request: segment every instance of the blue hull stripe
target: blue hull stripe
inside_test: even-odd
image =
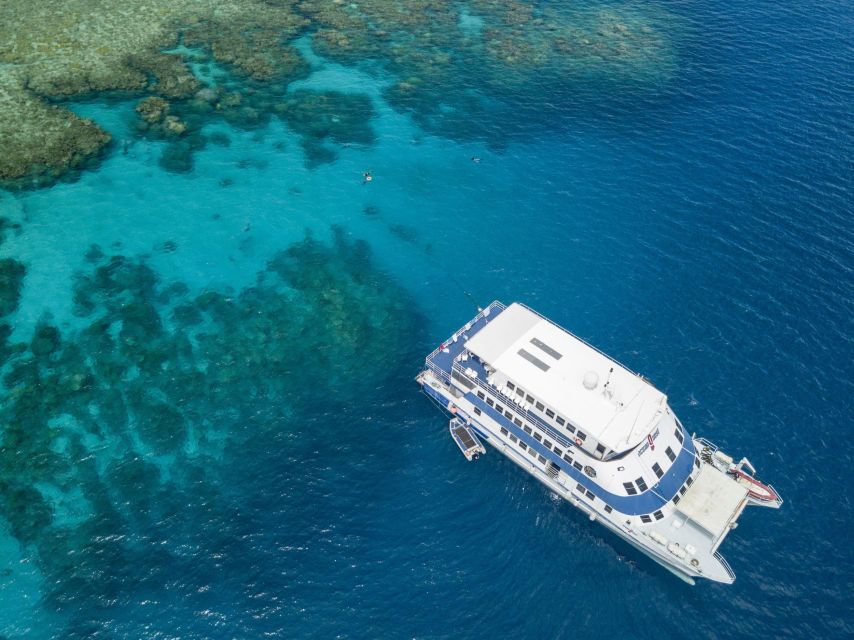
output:
[[[659,509],[673,498],[691,473],[694,464],[695,452],[691,438],[686,436],[681,450],[675,461],[658,483],[646,491],[635,496],[625,496],[614,494],[604,489],[585,474],[575,468],[524,431],[505,416],[478,398],[472,392],[464,396],[474,405],[538,453],[554,463],[567,475],[583,486],[604,502],[620,512],[629,515],[649,514]],[[428,385],[423,385],[424,390],[439,401],[443,406],[447,406],[447,400]],[[581,458],[578,462],[583,462],[583,454],[574,453]]]

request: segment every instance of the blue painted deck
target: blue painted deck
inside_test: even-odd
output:
[[[481,312],[474,318],[471,326],[467,331],[462,328],[453,334],[457,336],[456,342],[450,337],[443,345],[448,350],[447,354],[441,347],[428,356],[427,361],[429,367],[430,363],[442,371],[449,377],[455,360],[464,349],[465,343],[499,315],[505,308],[503,304],[494,302],[486,308],[490,311],[488,316]]]

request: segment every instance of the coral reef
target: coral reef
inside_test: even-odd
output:
[[[165,283],[144,261],[91,249],[75,283],[75,309],[84,326],[63,333],[47,318],[39,323],[29,343],[8,345],[9,327],[2,325],[4,369],[0,423],[0,515],[19,542],[35,556],[50,591],[47,601],[61,611],[75,603],[94,616],[108,601],[119,607],[129,592],[150,587],[162,588],[157,574],[186,560],[173,552],[185,545],[219,548],[222,543],[208,527],[199,528],[196,520],[220,518],[232,530],[240,516],[221,488],[228,470],[242,467],[240,457],[275,451],[287,456],[288,433],[322,441],[323,433],[300,432],[301,425],[321,408],[332,413],[374,390],[395,371],[387,365],[387,354],[406,354],[414,336],[417,341],[422,323],[405,291],[373,265],[368,247],[335,231],[332,245],[308,238],[275,255],[253,285],[237,292],[211,289],[195,294],[182,282]],[[2,269],[11,285],[19,284],[23,270],[9,263]],[[143,562],[150,569],[142,575],[125,573],[125,568]],[[208,555],[193,553],[195,570]],[[182,578],[193,591],[193,577],[193,570]]]
[[[475,0],[463,3],[440,0],[413,0],[404,4],[387,0],[364,0],[358,3],[322,0],[146,0],[128,4],[122,0],[64,0],[61,13],[41,3],[11,0],[0,3],[0,133],[14,142],[0,163],[0,180],[43,184],[81,166],[104,149],[110,138],[95,125],[45,101],[119,91],[143,98],[154,96],[169,102],[168,115],[154,123],[145,119],[153,114],[141,113],[141,134],[174,137],[199,135],[203,124],[216,117],[243,128],[264,126],[272,114],[280,112],[290,83],[309,74],[310,66],[293,43],[300,35],[311,34],[313,49],[331,59],[375,71],[390,72],[394,78],[384,95],[394,108],[411,114],[422,128],[447,137],[488,139],[498,147],[505,143],[515,124],[523,108],[560,119],[560,109],[542,110],[541,106],[617,96],[629,89],[655,89],[674,75],[677,64],[667,17],[653,6],[585,3],[579,6],[521,1]],[[313,135],[330,124],[326,107],[319,98],[304,107],[288,107],[283,115],[291,122],[309,120],[317,107],[317,122],[307,124],[304,145],[309,166],[335,159],[334,136]],[[161,164],[182,171],[192,166],[192,152],[204,145],[204,140],[171,146]],[[354,132],[363,132],[371,110],[360,108],[348,122]],[[530,94],[543,96],[541,104],[528,104]],[[285,100],[307,101],[306,95]]]
[[[183,55],[163,52],[177,44],[184,29],[192,43],[214,53],[214,57],[249,77],[284,83],[307,72],[307,64],[288,43],[305,25],[305,20],[284,5],[277,7],[261,0],[142,0],[128,4],[122,0],[64,0],[60,12],[52,5],[17,0],[0,2],[0,139],[9,142],[0,161],[0,186],[42,186],[84,165],[100,154],[111,138],[95,124],[47,101],[93,95],[105,92],[123,92],[140,95],[151,94],[171,100],[191,100],[203,87],[191,72]]]
[[[337,143],[370,145],[374,140],[374,133],[370,123],[374,113],[371,101],[367,96],[359,94],[348,94],[334,91],[322,92],[299,90],[288,94],[285,99],[274,107],[275,111],[291,128],[302,136],[302,143],[306,156],[306,163],[311,167],[335,160],[335,152],[324,145],[323,141],[327,139]]]
[[[0,156],[0,186],[38,186],[51,183],[67,171],[86,168],[110,141],[110,136],[90,120],[82,119],[64,109],[47,104],[8,82],[0,76],[0,138],[3,142],[3,152]]]
[[[0,259],[0,317],[8,315],[16,310],[20,299],[20,293],[22,282],[26,272],[26,268],[23,264],[12,258]]]
[[[609,4],[585,4],[580,7],[520,1],[474,0],[464,4],[434,0],[415,0],[404,7],[381,0],[366,0],[357,4],[304,0],[298,6],[315,24],[314,47],[325,56],[352,65],[370,57],[399,78],[384,94],[394,107],[411,113],[420,126],[432,132],[456,138],[501,138],[511,127],[501,127],[500,117],[519,120],[519,110],[533,93],[543,96],[543,103],[560,103],[569,95],[575,101],[592,92],[597,100],[630,88],[655,88],[672,77],[676,70],[675,51],[666,33],[667,21],[653,8]],[[480,113],[487,122],[481,129],[474,125]],[[537,112],[540,105],[526,105]]]

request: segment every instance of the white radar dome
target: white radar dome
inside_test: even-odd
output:
[[[583,381],[583,385],[586,389],[590,390],[594,390],[598,386],[599,378],[598,374],[593,371],[588,371],[584,376]]]

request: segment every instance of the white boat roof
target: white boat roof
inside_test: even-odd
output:
[[[727,529],[731,521],[737,514],[748,492],[747,489],[731,478],[709,465],[703,465],[696,479],[678,504],[678,510],[709,533],[716,541]]]
[[[570,421],[577,427],[610,449],[620,451],[635,445],[651,431],[653,421],[666,408],[666,396],[638,376],[568,332],[519,303],[513,303],[467,341],[466,348],[492,367]],[[596,386],[591,390],[584,386],[585,376],[590,384],[595,378]]]

